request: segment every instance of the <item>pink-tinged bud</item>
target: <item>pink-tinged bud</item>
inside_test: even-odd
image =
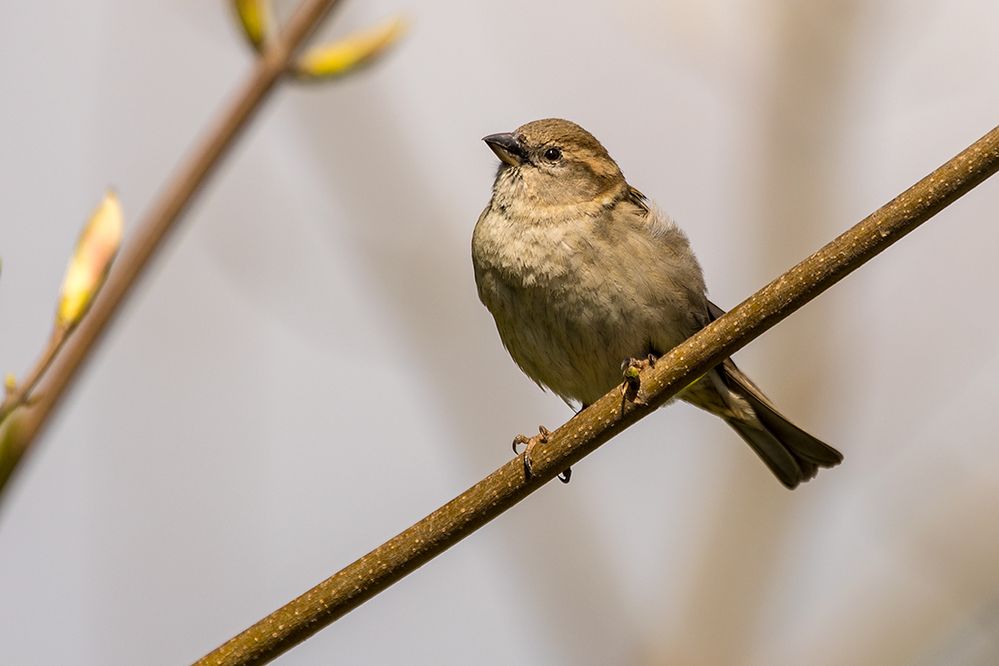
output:
[[[109,190],[83,229],[63,280],[57,314],[57,326],[71,329],[80,321],[103,284],[121,242],[123,230],[123,215],[117,196]]]

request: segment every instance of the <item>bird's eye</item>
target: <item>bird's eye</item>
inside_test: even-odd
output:
[[[558,160],[562,157],[562,153],[559,148],[551,147],[544,151],[543,155],[545,159],[553,162]]]

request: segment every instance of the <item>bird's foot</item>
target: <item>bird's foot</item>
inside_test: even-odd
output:
[[[534,448],[540,444],[544,444],[548,442],[551,432],[541,424],[538,429],[539,433],[531,438],[521,434],[516,435],[513,440],[512,447],[515,454],[520,454],[519,447],[525,446],[523,459],[525,476],[526,479],[530,479],[533,474],[531,460],[531,454]],[[568,483],[571,477],[571,468],[568,468],[558,475],[559,480],[564,483]]]
[[[622,387],[623,392],[626,399],[637,404],[643,405],[647,403],[640,394],[641,382],[640,373],[647,368],[654,368],[657,360],[653,354],[650,354],[644,359],[627,358],[622,364],[622,369],[624,380]]]

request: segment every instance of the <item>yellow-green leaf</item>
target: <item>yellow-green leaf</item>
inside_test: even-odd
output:
[[[303,78],[330,78],[343,75],[370,61],[385,51],[401,34],[406,26],[402,17],[393,17],[375,26],[355,32],[340,40],[333,43],[313,48],[306,52],[295,66],[295,74]]]
[[[245,34],[253,47],[259,51],[271,29],[270,13],[268,3],[263,0],[234,0],[235,9]]]
[[[76,325],[87,311],[94,297],[104,282],[108,271],[120,245],[123,231],[123,215],[117,196],[109,190],[82,231],[63,280],[57,314],[57,324],[62,327],[70,328]]]

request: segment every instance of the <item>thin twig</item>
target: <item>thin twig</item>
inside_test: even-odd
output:
[[[685,386],[825,290],[999,170],[999,126],[937,170],[664,356],[653,368],[640,373],[642,403],[623,401],[620,389],[611,392],[552,432],[547,443],[532,450],[532,478],[525,479],[523,461],[515,458],[441,508],[203,657],[197,664],[231,666],[264,663],[282,654],[422,565],[532,493],[561,472],[664,403]],[[832,475],[819,482],[832,482]]]
[[[338,0],[304,0],[278,38],[269,43],[257,62],[254,72],[202,142],[175,172],[149,210],[133,241],[123,249],[93,306],[61,353],[57,354],[49,376],[39,389],[37,402],[18,421],[16,433],[16,456],[10,463],[7,474],[0,475],[0,493],[5,488],[10,476],[50,420],[66,393],[149,263],[192,200],[206,182],[287,68],[293,55]]]
[[[33,404],[33,391],[69,338],[72,328],[56,324],[43,353],[25,379],[17,384],[0,405],[0,490],[10,477],[24,453],[23,441],[20,437],[20,415],[16,413],[19,408]]]
[[[46,372],[67,340],[71,329],[65,326],[56,325],[53,330],[42,356],[37,360],[35,365],[23,382],[18,382],[13,391],[8,394],[0,406],[0,425],[2,425],[8,416],[18,407],[30,403],[33,390]]]

